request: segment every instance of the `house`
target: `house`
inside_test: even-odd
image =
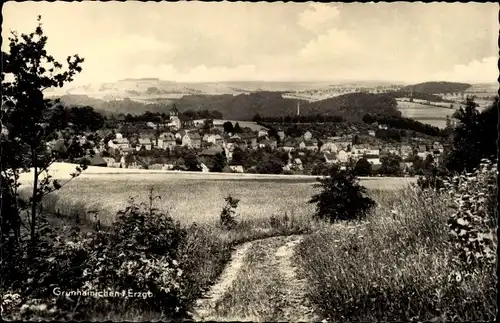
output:
[[[336,155],[333,153],[325,152],[324,154],[325,162],[329,164],[334,164],[336,159]]]
[[[137,148],[137,152],[138,151],[143,148],[147,150],[151,150],[152,148],[152,143],[150,139],[148,138],[140,138],[136,150]]]
[[[232,172],[239,173],[244,173],[244,171],[243,166],[239,165],[231,165],[229,166]]]
[[[419,157],[425,160],[426,156],[432,153],[428,151],[426,146],[422,145],[420,145],[416,148],[418,157]]]
[[[146,126],[150,127],[148,128],[157,129],[158,127],[158,125],[156,123],[152,122],[146,122]]]
[[[368,149],[369,148],[365,145],[353,145],[351,151],[354,154],[352,155],[360,156],[364,155]]]
[[[174,136],[175,136],[175,139],[181,141],[184,136],[188,131],[187,131],[183,129],[178,131],[177,131]]]
[[[444,149],[444,148],[442,144],[438,142],[434,142],[432,146],[434,152],[438,151],[439,153],[443,153]]]
[[[364,155],[373,156],[378,156],[376,157],[380,156],[380,150],[376,148],[368,147],[370,148],[368,148],[364,151]]]
[[[317,140],[313,139],[314,140],[309,140],[304,142],[305,147],[304,147],[305,149],[314,151],[318,149]]]
[[[251,148],[252,149],[256,149],[258,145],[257,144],[257,136],[253,133],[242,133],[241,135],[240,133],[240,138],[246,143],[247,147]]]
[[[158,139],[158,148],[166,150],[171,150],[176,147],[176,139],[173,133],[169,132],[165,132],[161,133]]]
[[[188,117],[180,113],[179,118],[181,122],[182,128],[187,128],[187,129],[196,127],[195,126],[194,124],[194,120],[190,117]]]
[[[285,138],[285,133],[282,129],[278,129],[277,132],[277,134],[281,141],[283,141]]]
[[[294,142],[290,141],[287,141],[283,144],[282,149],[289,152],[295,150],[295,148],[296,144]]]
[[[97,150],[101,153],[107,150],[107,147],[105,142],[104,139],[101,139],[97,145]]]
[[[302,149],[301,150],[306,148],[306,144],[305,141],[301,140],[296,140],[296,146],[298,149]]]
[[[261,137],[261,139],[258,144],[259,148],[263,148],[268,147],[272,149],[276,149],[277,147],[277,142],[274,138],[270,139],[262,139],[265,137]]]
[[[302,136],[305,141],[308,141],[312,139],[312,133],[310,131],[306,131],[303,135],[304,136]]]
[[[303,170],[303,166],[302,161],[298,158],[296,158],[292,160],[292,165],[291,165],[293,169],[298,170]]]
[[[133,153],[135,149],[131,147],[127,147],[122,149],[121,150],[124,155],[132,154]]]
[[[368,133],[369,136],[375,137],[375,131],[371,130],[369,130]]]
[[[103,158],[107,165],[107,167],[119,167],[120,163],[115,161],[115,158],[109,157],[103,157]]]
[[[338,151],[338,148],[336,144],[332,142],[328,141],[324,143],[323,144],[320,149],[321,152],[332,152],[334,153]]]
[[[170,121],[168,124],[168,125],[173,127],[178,130],[180,130],[182,127],[182,123],[179,117],[179,112],[175,105],[175,103],[173,107],[169,112],[170,120]]]
[[[122,139],[121,134],[118,138],[110,140],[107,145],[111,148],[115,149],[122,150],[126,148],[130,148],[130,143],[128,139],[127,138],[123,138]]]
[[[120,133],[115,133],[115,139],[123,139],[123,135]]]
[[[337,154],[337,160],[342,163],[346,163],[348,161],[349,157],[350,154],[345,151],[347,150],[341,149]]]
[[[399,150],[400,154],[403,158],[407,158],[412,152],[412,150],[411,146],[407,145],[401,145]]]
[[[214,160],[216,155],[222,153],[224,149],[218,148],[208,148],[210,149],[205,149],[199,154],[200,160],[201,160],[203,164],[210,168],[212,168],[214,164]]]
[[[268,130],[266,128],[262,128],[258,130],[258,137],[267,137],[269,134]]]
[[[381,162],[379,158],[375,158],[369,157],[370,158],[366,158],[369,163],[372,164],[372,171],[374,166],[377,166],[381,165]]]
[[[182,138],[182,146],[186,146],[192,148],[197,148],[197,149],[201,148],[201,137],[198,133],[194,132],[187,132]]]

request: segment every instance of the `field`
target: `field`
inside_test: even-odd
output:
[[[101,223],[106,224],[112,223],[116,212],[126,207],[130,197],[146,202],[149,188],[153,188],[155,195],[161,196],[161,200],[156,202],[159,208],[170,211],[173,217],[186,224],[193,222],[200,223],[213,223],[217,220],[224,203],[224,198],[230,194],[241,201],[238,208],[241,219],[258,218],[266,218],[286,214],[298,216],[309,215],[314,211],[314,206],[307,202],[315,192],[313,185],[315,178],[285,178],[271,179],[267,178],[213,179],[198,179],[180,174],[112,174],[110,175],[90,175],[75,179],[62,188],[55,196],[48,199],[51,208],[65,214],[75,209],[98,209]],[[392,178],[362,179],[362,183],[370,189],[395,189],[404,185],[404,179]],[[82,207],[75,208],[75,204]]]
[[[47,197],[47,206],[51,212],[58,209],[63,214],[69,215],[74,210],[99,210],[99,217],[104,225],[112,223],[116,212],[126,207],[130,196],[146,203],[149,189],[153,187],[155,195],[161,196],[161,200],[157,201],[157,207],[170,211],[174,217],[184,223],[188,224],[194,221],[198,223],[212,223],[218,218],[226,197],[230,194],[241,201],[237,210],[243,219],[256,218],[268,218],[273,215],[282,215],[286,212],[290,215],[309,215],[315,208],[307,202],[315,192],[313,185],[316,181],[314,176],[213,173],[187,172],[173,172],[124,169],[112,169],[100,167],[90,167],[83,174]],[[389,190],[398,189],[415,180],[414,178],[361,178],[361,184],[372,190],[376,189]],[[49,173],[55,178],[65,180],[74,169],[75,165],[61,163],[53,165]],[[21,182],[26,189],[29,185],[30,172],[21,175]]]
[[[398,108],[402,113],[403,117],[413,118],[420,122],[429,124],[443,129],[446,125],[446,116],[451,116],[454,112],[456,108],[458,108],[457,104],[454,105],[454,109],[432,106],[416,102],[410,102],[398,100]]]

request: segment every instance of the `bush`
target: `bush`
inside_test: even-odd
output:
[[[488,160],[483,160],[479,168],[471,174],[456,176],[450,181],[446,182],[446,188],[450,193],[454,211],[448,222],[451,238],[456,254],[456,264],[473,273],[475,269],[490,266],[495,266],[496,258],[497,238],[496,234],[497,220],[496,198],[498,189],[497,184],[498,171],[496,164]]]
[[[125,210],[119,212],[118,218],[109,230],[83,233],[76,227],[68,231],[60,227],[56,233],[47,226],[38,245],[35,257],[30,259],[27,255],[27,247],[23,247],[17,254],[15,270],[25,279],[11,279],[5,287],[11,293],[20,294],[21,302],[4,315],[16,319],[32,319],[34,314],[45,319],[89,319],[103,313],[131,311],[161,313],[168,318],[184,317],[187,306],[186,298],[183,293],[186,280],[183,274],[180,251],[185,244],[187,232],[168,215],[152,207],[154,198],[150,195],[150,205],[138,204],[133,201]],[[77,296],[68,298],[63,295],[54,298],[53,290],[57,287],[61,291],[77,291],[90,294],[99,291],[126,293],[115,297],[101,297]],[[42,305],[43,311],[35,313],[29,309],[34,306],[35,310]],[[142,293],[133,297],[126,297],[129,291],[133,293]]]
[[[375,202],[370,198],[366,196],[366,188],[360,185],[358,180],[354,175],[352,169],[340,170],[338,166],[333,166],[329,172],[329,176],[316,179],[320,183],[315,185],[316,188],[321,188],[322,192],[313,196],[309,203],[316,203],[316,210],[315,217],[331,221],[340,220],[351,220],[358,219],[364,216],[375,206]]]
[[[220,223],[223,228],[229,229],[229,230],[234,228],[237,224],[236,217],[236,213],[235,211],[238,206],[238,204],[240,200],[234,198],[230,195],[224,199],[226,203],[223,208],[220,215]]]

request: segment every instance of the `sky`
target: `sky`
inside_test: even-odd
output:
[[[429,81],[451,81],[477,83],[496,82],[498,75],[498,4],[494,3],[337,3],[267,3],[221,2],[215,3],[193,2],[55,2],[6,2],[3,7],[2,38],[7,39],[10,29],[25,34],[35,30],[37,15],[42,15],[43,29],[48,38],[47,51],[64,62],[68,55],[77,54],[85,58],[82,73],[75,77],[74,84],[113,82],[121,79],[148,77],[180,82],[263,81],[396,81],[410,83]],[[8,50],[4,41],[1,50]]]

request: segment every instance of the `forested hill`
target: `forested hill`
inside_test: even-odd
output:
[[[68,95],[61,97],[61,101],[67,105],[86,105],[91,106],[98,111],[104,111],[108,114],[141,114],[147,111],[167,114],[174,102],[181,113],[188,110],[198,111],[202,110],[219,111],[225,119],[240,120],[251,120],[257,113],[262,116],[275,117],[297,115],[297,105],[300,101],[300,115],[313,115],[320,114],[332,116],[342,116],[345,120],[358,121],[367,113],[391,116],[400,116],[396,100],[389,95],[383,94],[357,93],[351,93],[315,102],[310,102],[293,99],[283,98],[280,92],[254,92],[249,94],[231,95],[191,95],[185,96],[180,99],[173,99],[171,104],[145,104],[128,99],[111,101],[106,101],[95,99],[82,95],[78,96]]]
[[[384,94],[358,93],[351,93],[307,104],[306,110],[310,114],[319,114],[341,116],[346,120],[351,121],[357,121],[361,120],[365,114],[378,114],[386,116],[401,116],[401,112],[397,108],[397,101],[391,96]]]
[[[400,92],[413,92],[429,94],[448,93],[454,93],[461,92],[466,90],[473,85],[465,83],[447,82],[425,82],[417,84],[406,86],[400,89]]]

